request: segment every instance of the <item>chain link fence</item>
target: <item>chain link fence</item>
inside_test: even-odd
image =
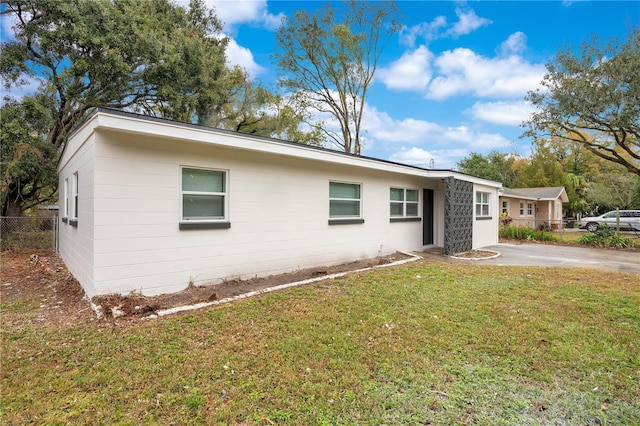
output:
[[[58,247],[58,216],[49,217],[0,217],[0,250],[48,250],[57,251]]]

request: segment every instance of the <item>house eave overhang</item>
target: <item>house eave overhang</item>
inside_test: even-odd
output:
[[[435,179],[442,179],[452,176],[456,178],[498,189],[502,187],[502,183],[468,175],[451,170],[429,169],[363,156],[346,153],[329,149],[240,133],[221,129],[151,117],[119,111],[96,109],[73,133],[70,138],[80,136],[85,137],[90,132],[120,132],[174,140],[181,143],[192,143],[285,156],[335,164],[417,176]]]

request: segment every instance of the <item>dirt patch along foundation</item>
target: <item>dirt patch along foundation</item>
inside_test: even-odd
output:
[[[231,280],[218,284],[202,286],[190,286],[181,292],[166,294],[150,297],[139,295],[108,295],[93,297],[92,302],[102,315],[109,317],[145,316],[155,312],[186,305],[193,305],[231,298],[241,295],[300,281],[327,276],[339,273],[353,271],[391,263],[410,258],[412,256],[398,252],[392,255],[381,257],[356,261],[338,265],[303,269],[288,273],[244,280]]]

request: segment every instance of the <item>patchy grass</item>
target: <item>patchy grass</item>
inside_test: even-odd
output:
[[[420,262],[406,266],[359,274],[310,287],[289,290],[189,314],[151,321],[114,325],[83,322],[70,326],[2,325],[1,423],[5,424],[285,424],[308,425],[341,424],[465,424],[505,425],[526,424],[626,425],[640,423],[640,279],[637,275],[582,269],[504,267]],[[2,306],[5,313],[29,308],[15,300]]]
[[[566,243],[578,244],[580,239],[584,232],[568,232],[562,230],[558,231],[553,231],[552,234],[555,238],[558,241]]]

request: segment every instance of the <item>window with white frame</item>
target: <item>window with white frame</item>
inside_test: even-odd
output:
[[[417,189],[395,188],[391,187],[390,190],[390,216],[395,218],[408,217],[418,217],[418,211],[419,193]]]
[[[476,192],[476,217],[490,217],[490,207],[489,203],[490,199],[490,194],[483,192]]]
[[[534,207],[534,203],[521,201],[519,203],[519,212],[520,216],[533,216]]]
[[[211,222],[227,220],[227,172],[222,170],[204,169],[199,168],[183,167],[181,171],[182,213],[182,221],[188,221]]]
[[[70,198],[69,189],[69,182],[68,178],[64,180],[63,191],[64,191],[63,196],[63,218],[67,218],[69,214],[69,196]]]
[[[329,215],[330,219],[347,219],[352,218],[356,219],[361,217],[361,185],[353,183],[333,182],[329,182]]]
[[[73,199],[72,216],[75,220],[76,219],[78,218],[79,206],[79,195],[78,197],[79,189],[79,185],[78,172],[73,173],[73,190],[72,188],[73,194]]]
[[[502,208],[501,213],[506,214],[508,214],[508,201],[504,200],[502,202]]]

